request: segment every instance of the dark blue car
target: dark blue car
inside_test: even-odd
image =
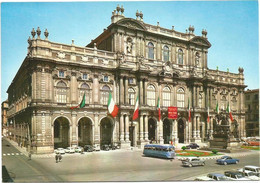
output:
[[[217,159],[216,161],[217,163],[222,165],[233,164],[238,164],[239,160],[240,159],[235,159],[229,156],[224,156],[222,157],[220,158],[222,159]]]

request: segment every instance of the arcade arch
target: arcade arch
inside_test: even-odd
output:
[[[63,117],[58,117],[54,122],[54,131],[53,129],[54,135],[54,147],[55,149],[60,147],[65,148],[69,146],[70,146],[70,129],[69,120],[67,118]]]

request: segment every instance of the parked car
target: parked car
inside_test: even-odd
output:
[[[93,150],[96,151],[100,151],[100,145],[99,144],[95,144],[94,146],[93,144]]]
[[[226,177],[230,180],[251,180],[243,176],[243,174],[238,171],[225,171],[225,173],[224,173]]]
[[[195,149],[199,148],[199,145],[195,143],[191,143],[185,147],[188,149]]]
[[[244,177],[245,177],[251,180],[260,180],[260,177],[256,176],[254,173],[254,172],[248,170],[242,169],[238,169],[238,171],[242,173]]]
[[[213,179],[217,181],[224,181],[229,180],[225,175],[218,173],[211,173],[207,175],[208,177]]]
[[[75,146],[77,147],[74,147],[76,153],[81,153],[82,149],[84,150],[83,147],[79,146]]]
[[[248,165],[243,168],[246,170],[248,170],[253,172],[254,174],[255,175],[259,177],[260,177],[260,167],[256,166]]]
[[[93,150],[94,150],[92,145],[85,145],[84,147],[84,151],[87,152],[93,152]]]
[[[197,177],[193,180],[196,181],[214,181],[214,179],[210,178],[207,176],[199,176],[201,177]]]
[[[59,153],[60,154],[65,154],[65,149],[63,148],[58,148],[53,151],[57,154]]]
[[[187,158],[183,160],[182,161],[182,165],[185,166],[190,166],[188,167],[197,166],[204,166],[205,164],[205,160],[199,159],[201,158],[194,157],[190,157],[188,158]]]
[[[101,150],[109,151],[109,145],[106,144],[101,146]]]
[[[65,150],[66,153],[75,153],[75,149],[72,147],[67,147]]]
[[[216,161],[217,163],[222,165],[233,164],[237,164],[239,161],[239,159],[233,159],[232,157],[228,156],[225,156],[221,157],[221,159],[217,159]]]

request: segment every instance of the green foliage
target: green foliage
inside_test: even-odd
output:
[[[212,150],[212,152],[213,154],[217,154],[219,152],[216,150]]]
[[[187,147],[186,146],[182,146],[182,149],[183,151],[186,150]]]

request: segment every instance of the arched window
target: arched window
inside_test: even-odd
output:
[[[196,66],[200,66],[200,57],[199,52],[196,52],[195,57],[195,64]]]
[[[225,96],[222,96],[221,101],[221,105],[220,109],[225,110],[226,110],[227,105],[227,101]]]
[[[163,93],[163,97],[162,95],[163,102],[163,106],[168,107],[170,106],[171,96],[171,91],[169,87],[167,85],[165,88],[164,86]]]
[[[184,98],[185,92],[183,88],[179,88],[177,91],[177,107],[184,107]]]
[[[108,99],[109,97],[110,87],[106,85],[102,87],[101,94],[101,102],[103,105],[107,105],[108,103]]]
[[[154,47],[153,43],[149,42],[148,45],[148,59],[154,59]]]
[[[135,105],[135,90],[133,88],[129,88],[128,90],[128,94],[129,104],[131,105]]]
[[[163,49],[163,59],[165,62],[169,61],[169,50],[168,46],[164,46]]]
[[[61,82],[58,82],[56,88],[57,86],[57,94],[56,92],[57,96],[57,103],[66,103],[67,101],[67,87],[66,83],[63,82],[63,81],[59,81]]]
[[[178,64],[184,65],[183,64],[183,51],[184,50],[180,49],[178,51]]]
[[[86,104],[90,104],[91,94],[91,90],[88,84],[84,83],[80,86],[80,88],[79,93],[80,91],[79,96],[79,101],[81,101],[84,95],[85,92],[85,100]]]
[[[153,85],[149,85],[147,88],[147,105],[151,106],[155,106],[155,87]]]
[[[199,108],[202,108],[202,94],[199,94],[199,99],[198,104]]]
[[[231,101],[231,107],[229,107],[233,110],[236,110],[237,104],[236,96],[235,98],[234,96]]]

